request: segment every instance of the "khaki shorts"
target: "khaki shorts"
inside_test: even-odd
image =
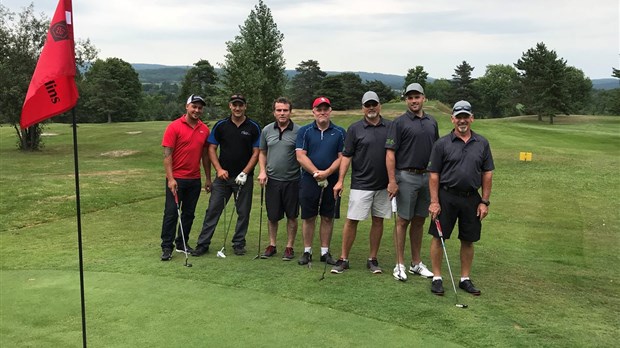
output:
[[[390,218],[391,212],[391,203],[388,198],[387,189],[375,191],[359,190],[351,189],[349,196],[349,200],[347,218],[351,220],[355,220],[359,221],[367,219],[370,213],[372,217]]]

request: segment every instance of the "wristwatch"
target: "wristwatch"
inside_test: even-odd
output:
[[[481,203],[487,205],[485,206],[489,206],[490,205],[490,201],[489,200],[485,200],[483,199],[482,198]]]

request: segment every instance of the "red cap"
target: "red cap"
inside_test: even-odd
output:
[[[312,108],[314,108],[320,105],[321,104],[328,104],[331,108],[331,104],[329,99],[325,97],[319,97],[315,99],[312,105]]]

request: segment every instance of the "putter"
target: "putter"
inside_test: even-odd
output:
[[[258,249],[257,254],[253,259],[253,260],[258,259],[263,257],[260,256],[261,244],[262,224],[263,211],[264,193],[264,188],[261,184],[260,203],[260,207],[259,226],[258,245]]]
[[[460,304],[458,300],[458,296],[450,266],[446,249],[445,245],[442,231],[440,223],[438,219],[434,219],[435,223],[438,233],[440,237],[444,254],[446,258],[446,262],[449,270],[450,276],[454,290],[456,303],[455,306],[463,309],[468,308],[468,304]]]
[[[396,253],[397,254],[398,254],[398,250],[400,250],[400,245],[399,240],[397,236],[397,210],[396,199],[394,196],[391,201],[392,209],[392,214],[394,222],[393,233],[394,245]],[[401,272],[399,267],[399,277],[397,280],[404,282],[406,281],[406,278],[401,277]]]
[[[333,217],[331,218],[335,219],[336,217],[336,210],[338,206],[338,202],[340,199],[340,197],[339,196],[336,200],[335,198]],[[325,261],[324,269],[321,278],[318,280],[320,281],[324,279],[325,279],[325,275],[327,267],[327,258]],[[330,239],[328,242],[328,251],[331,244],[331,236],[330,234]],[[333,235],[333,231],[332,229],[332,233]]]
[[[188,255],[186,243],[184,233],[181,217],[181,211],[179,203],[178,196],[176,192],[172,193],[174,194],[175,203],[177,207],[178,218],[178,222],[182,236],[183,240],[183,244],[185,257],[185,262],[184,266],[188,267],[192,267],[192,263],[188,263]]]
[[[319,198],[317,213],[317,216],[320,216],[320,210],[322,202],[323,196],[324,191],[325,187],[322,187],[321,190]],[[308,264],[308,269],[311,269],[312,267],[312,261],[309,261]]]
[[[226,258],[225,251],[225,246],[227,238],[230,228],[233,216],[237,206],[237,202],[239,191],[241,190],[241,186],[239,186],[238,190],[234,193],[233,194],[234,203],[234,207],[230,215],[227,227],[223,244],[222,248],[217,252],[216,256],[220,258]],[[225,210],[226,208],[226,201],[225,203]],[[226,214],[226,212],[223,213]]]

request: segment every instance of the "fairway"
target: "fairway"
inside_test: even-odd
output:
[[[235,256],[227,244],[227,259],[215,258],[215,252],[221,247],[225,230],[220,220],[209,255],[190,258],[193,268],[183,267],[184,255],[176,252],[170,262],[158,261],[164,190],[161,137],[168,122],[101,124],[80,124],[78,129],[88,343],[94,347],[246,347],[288,346],[299,347],[407,347],[418,346],[441,347],[552,347],[615,346],[620,326],[620,255],[620,117],[559,116],[553,126],[528,117],[474,121],[472,128],[489,139],[496,164],[489,217],[483,222],[482,239],[478,244],[471,277],[483,295],[475,298],[459,290],[459,301],[469,305],[468,309],[456,308],[447,269],[444,265],[445,297],[430,294],[430,280],[411,276],[407,282],[396,282],[391,275],[394,257],[392,236],[393,220],[387,220],[378,259],[385,273],[373,276],[365,269],[370,221],[361,222],[351,254],[351,269],[340,275],[327,274],[319,281],[324,265],[315,261],[311,269],[280,260],[285,241],[284,224],[280,225],[277,258],[252,260],[258,251],[260,189],[256,182],[246,256]],[[17,152],[14,128],[4,125],[0,129],[0,347],[78,347],[82,345],[71,126],[51,123],[45,127],[44,149],[36,153]],[[441,136],[452,128],[444,106],[430,102],[427,109],[439,122]],[[194,246],[209,198],[202,192],[189,243]],[[331,120],[345,127],[360,118],[358,111],[338,112]],[[448,240],[447,249],[454,274],[459,275],[458,241]],[[339,256],[343,221],[336,221],[331,253]],[[384,105],[384,115],[391,119],[405,109],[402,103]],[[422,259],[430,267],[428,235],[423,236]],[[519,162],[520,151],[533,152],[533,162]],[[266,221],[263,217],[261,250],[268,244]],[[345,216],[348,199],[348,179],[340,213]],[[295,247],[297,260],[303,249],[299,229]],[[299,124],[310,122],[307,113],[297,110]]]

